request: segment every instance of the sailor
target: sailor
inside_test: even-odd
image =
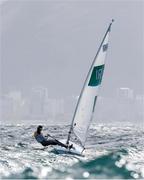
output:
[[[48,134],[45,136],[43,136],[42,132],[43,126],[40,125],[36,128],[38,129],[34,132],[34,136],[37,142],[41,143],[43,146],[53,145],[57,145],[67,148],[71,149],[73,147],[72,143],[70,146],[66,144],[64,144],[59,141],[55,139],[51,139],[47,140],[48,135],[49,136],[52,137]]]

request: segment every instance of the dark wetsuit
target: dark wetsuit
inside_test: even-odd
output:
[[[42,144],[43,146],[54,145],[59,145],[63,147],[67,148],[67,145],[66,145],[62,143],[57,140],[47,140],[42,134],[38,134],[36,131],[34,134],[34,136],[37,141],[38,142]]]

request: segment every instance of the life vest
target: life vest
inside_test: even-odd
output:
[[[42,143],[40,142],[46,141],[46,138],[41,134],[36,133],[38,132],[34,132],[34,136],[37,141],[37,142]]]

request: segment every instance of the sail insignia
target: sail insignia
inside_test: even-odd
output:
[[[108,43],[106,44],[104,44],[103,47],[103,52],[107,51],[108,47]]]
[[[104,65],[99,65],[101,66],[95,66],[93,69],[92,74],[90,80],[88,84],[88,86],[99,86],[97,85],[101,84],[103,72],[104,70]]]

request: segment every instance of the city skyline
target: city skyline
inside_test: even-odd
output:
[[[26,95],[23,94],[23,92],[17,91],[10,92],[0,97],[0,101],[1,117],[2,123],[16,123],[17,121],[20,123],[27,123],[28,120],[38,123],[45,121],[45,123],[56,124],[54,123],[70,124],[73,116],[74,111],[76,107],[78,96],[72,96],[60,98],[53,98],[48,95],[48,89],[43,87],[44,88],[34,88]],[[122,88],[118,88],[113,97],[104,97],[100,95],[97,102],[96,109],[93,122],[103,122],[107,123],[111,122],[115,122],[115,120],[118,122],[124,122],[125,120],[128,122],[133,122],[142,123],[143,113],[142,106],[144,99],[144,95],[136,94],[132,89],[124,87],[120,87]]]
[[[142,60],[143,48],[142,39],[143,33],[142,8],[143,3],[140,1],[136,2],[132,1],[127,1],[123,2],[105,1],[101,2],[97,1],[86,1],[82,3],[77,1],[71,2],[72,1],[58,3],[54,1],[53,2],[45,1],[39,1],[35,2],[31,1],[9,1],[9,0],[2,3],[0,7],[1,11],[2,28],[1,31],[1,49],[2,53],[1,60],[1,92],[7,92],[13,90],[29,91],[33,87],[37,87],[42,86],[47,87],[51,96],[58,97],[73,94],[79,94],[91,63],[97,51],[99,44],[108,25],[112,18],[116,19],[111,32],[110,43],[101,90],[101,95],[112,95],[118,87],[129,87],[139,94],[143,94],[143,67]]]
[[[61,121],[66,122],[71,120],[77,100],[91,64],[99,47],[101,41],[108,26],[112,19],[115,19],[111,31],[108,51],[102,85],[100,89],[98,101],[96,107],[95,120],[100,121],[136,121],[143,122],[143,96],[144,92],[143,81],[143,1],[105,1],[62,1],[58,3],[57,1],[15,1],[7,0],[0,3],[1,17],[1,38],[1,57],[1,82],[0,97],[1,112],[5,119],[34,119],[45,119],[50,118],[50,121]]]

